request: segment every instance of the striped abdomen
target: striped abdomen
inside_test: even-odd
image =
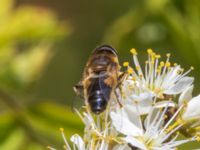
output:
[[[111,94],[112,88],[110,87],[104,82],[107,77],[108,76],[98,76],[100,77],[92,78],[90,80],[91,84],[87,90],[88,100],[88,102],[90,106],[91,111],[96,114],[99,114],[105,110]]]

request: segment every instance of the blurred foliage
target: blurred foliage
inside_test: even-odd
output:
[[[198,85],[200,80],[199,76],[200,66],[199,67],[200,61],[200,28],[200,0],[174,0],[176,1],[168,0],[141,0],[134,3],[131,9],[115,20],[113,22],[108,28],[103,39],[104,43],[105,42],[111,43],[120,49],[131,49],[133,46],[139,49],[141,57],[145,57],[147,47],[155,49],[159,53],[171,52],[174,54],[175,62],[180,61],[178,62],[187,68],[191,66],[195,66],[196,70],[194,71],[197,80],[195,82],[195,92],[199,94],[200,89]],[[189,149],[200,148],[200,143],[194,142],[192,143],[186,144],[180,147],[180,149]],[[179,62],[183,61],[183,63]]]
[[[185,62],[182,64],[190,64],[186,66],[194,65],[197,70],[200,70],[200,47],[199,43],[200,39],[200,32],[199,28],[200,24],[200,0],[174,0],[176,1],[168,0],[142,0],[136,2],[129,11],[113,21],[112,25],[108,28],[103,41],[112,43],[112,44],[117,46],[120,49],[130,49],[133,45],[137,48],[142,49],[146,49],[150,47],[158,51],[170,51],[175,54],[178,59]],[[198,73],[198,71],[195,72]]]
[[[63,106],[52,103],[38,103],[34,105],[28,104],[28,96],[24,97],[23,95],[31,94],[31,90],[38,81],[52,57],[54,53],[53,50],[55,44],[66,37],[70,31],[68,26],[65,22],[60,22],[52,12],[44,8],[28,6],[22,6],[14,9],[14,0],[2,0],[0,7],[0,87],[0,127],[1,131],[0,136],[0,149],[9,150],[20,150],[24,149],[28,150],[45,149],[46,145],[52,144],[61,143],[61,138],[59,141],[59,131],[57,134],[59,127],[64,126],[71,131],[67,134],[72,134],[72,128],[77,127],[77,132],[80,132],[81,128],[78,128],[80,124],[80,121],[67,119],[64,117],[74,118],[74,114],[69,110]]]
[[[1,86],[5,86],[9,88],[13,88],[18,89],[25,87],[29,84],[37,79],[41,73],[44,67],[45,63],[47,63],[50,58],[52,53],[50,50],[54,41],[64,37],[68,31],[63,24],[59,24],[55,17],[51,12],[41,8],[27,7],[21,7],[17,9],[13,9],[13,0],[2,0],[0,7],[0,25],[0,46],[1,50],[0,55],[0,64],[1,68],[0,75]]]
[[[146,49],[150,47],[154,49],[158,53],[163,54],[169,52],[173,54],[172,59],[188,69],[192,64],[196,69],[193,74],[196,79],[195,83],[200,83],[200,43],[200,0],[128,0],[125,2],[112,0],[108,1],[81,1],[83,0],[74,1],[66,0],[54,1],[48,0],[44,1],[36,0],[1,0],[0,11],[0,114],[0,149],[9,150],[40,150],[45,149],[48,144],[61,149],[62,141],[58,128],[63,127],[68,138],[74,133],[82,133],[83,126],[80,120],[66,105],[71,103],[70,101],[74,100],[73,96],[72,87],[79,79],[84,66],[91,49],[102,43],[112,44],[119,52],[120,61],[130,58],[128,50],[133,47],[139,49],[139,55],[144,60]],[[59,20],[55,13],[43,6],[45,4],[55,9],[61,18],[68,21],[67,22]],[[191,149],[200,147],[198,143],[184,145],[181,149]],[[195,94],[200,92],[200,87],[195,85]],[[22,5],[31,3],[35,5]],[[16,8],[15,2],[19,3]]]

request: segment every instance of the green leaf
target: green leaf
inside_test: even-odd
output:
[[[8,138],[6,139],[4,143],[0,145],[0,149],[5,150],[19,150],[25,139],[25,135],[22,129],[18,129],[16,130],[10,134]]]

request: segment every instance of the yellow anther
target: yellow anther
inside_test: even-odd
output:
[[[60,128],[60,131],[63,132],[64,132],[64,128]]]
[[[132,80],[135,81],[138,79],[136,77],[132,77]]]
[[[140,70],[140,67],[138,66],[136,66],[136,70]]]
[[[166,64],[162,61],[160,63],[161,68],[162,67]]]
[[[165,115],[164,118],[167,119],[168,117],[169,116]]]
[[[149,48],[148,50],[147,48],[147,53],[150,54],[154,53],[153,52],[153,50]]]
[[[133,69],[129,67],[127,71],[130,75],[131,74],[133,73]]]
[[[194,67],[192,66],[189,68],[192,70],[194,70]]]
[[[174,66],[177,66],[179,64],[175,63],[174,62]]]
[[[123,65],[125,67],[129,66],[129,62],[124,62]]]
[[[165,65],[166,67],[170,67],[171,65],[171,63],[170,62],[166,62]]]
[[[152,52],[151,54],[150,52],[151,58],[151,59],[155,59],[156,53]]]
[[[135,48],[133,48],[129,51],[134,55],[137,55],[137,52]]]
[[[155,58],[159,59],[160,57],[161,59],[161,55],[155,55]]]
[[[169,57],[172,55],[169,53],[167,53],[166,56]]]

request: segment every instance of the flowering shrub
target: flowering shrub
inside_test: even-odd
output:
[[[126,66],[127,76],[122,83],[120,89],[116,89],[120,97],[120,101],[121,105],[118,103],[115,96],[112,97],[107,107],[106,111],[98,115],[92,114],[87,104],[83,108],[83,112],[77,112],[85,126],[83,138],[76,134],[71,137],[72,147],[70,145],[67,141],[62,128],[61,131],[65,144],[65,149],[69,150],[73,149],[84,150],[159,150],[172,150],[185,143],[193,141],[200,141],[200,96],[192,97],[193,83],[194,78],[187,75],[193,68],[192,66],[188,71],[184,71],[181,66],[176,63],[172,65],[170,62],[170,54],[167,54],[166,61],[160,61],[161,57],[150,49],[147,50],[148,55],[148,59],[145,63],[144,72],[137,57],[137,53],[135,49],[130,49],[133,56],[134,67],[131,67],[128,62],[123,63],[125,68]],[[179,139],[180,134],[185,135],[185,139]],[[49,149],[53,150],[55,149],[49,146]]]

